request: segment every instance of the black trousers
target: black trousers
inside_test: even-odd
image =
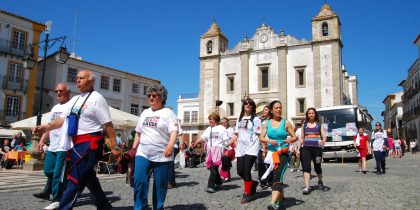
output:
[[[220,185],[222,184],[222,180],[219,173],[219,166],[211,166],[210,169],[210,175],[208,181],[208,188],[213,188],[213,189],[217,186],[215,185]]]
[[[376,166],[377,172],[380,172],[382,168],[382,172],[385,172],[385,166],[386,164],[385,159],[386,161],[384,152],[378,151],[374,151],[375,160],[376,162]]]
[[[310,173],[311,171],[311,160],[313,163],[316,174],[322,174],[321,162],[322,160],[322,148],[320,147],[303,146],[301,150],[301,155],[302,171]]]
[[[251,170],[257,157],[255,156],[249,155],[245,155],[241,157],[238,157],[237,160],[237,172],[240,177],[245,181],[252,181],[252,179]]]
[[[175,179],[175,163],[173,160],[170,164],[169,179],[169,184],[175,185],[176,184]],[[173,151],[175,157],[179,152],[179,148],[174,148]]]
[[[280,162],[279,166],[275,169],[273,171],[273,183],[272,190],[275,191],[281,191],[283,188],[283,178],[289,162],[289,155],[288,153],[284,153],[279,156]]]

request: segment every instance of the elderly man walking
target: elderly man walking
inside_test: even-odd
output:
[[[81,94],[74,97],[67,103],[64,112],[52,122],[46,125],[37,126],[33,131],[36,135],[59,128],[64,124],[66,118],[67,126],[63,126],[63,132],[67,132],[68,136],[72,136],[73,147],[68,154],[68,176],[69,182],[60,201],[59,209],[72,209],[76,201],[86,186],[96,198],[95,203],[98,209],[111,209],[112,207],[106,198],[95,172],[94,167],[102,151],[103,139],[103,131],[110,137],[114,155],[119,153],[119,148],[116,143],[115,132],[111,119],[108,105],[104,97],[99,93],[94,91],[95,75],[90,70],[82,70],[77,75],[77,87]]]
[[[59,142],[59,136],[62,129],[56,129],[44,133],[40,140],[38,147],[39,151],[43,151],[44,145],[48,138],[50,143],[46,156],[44,163],[44,174],[48,177],[47,182],[43,192],[33,194],[33,196],[38,198],[45,199],[49,199],[51,193],[53,196],[52,203],[44,209],[56,209],[59,205],[59,201],[64,190],[65,186],[67,180],[63,178],[64,174],[64,169],[66,157],[66,150],[60,147]],[[54,120],[63,113],[65,108],[65,104],[69,101],[70,97],[70,91],[68,85],[64,83],[58,83],[55,88],[55,93],[59,104],[57,104],[52,108],[50,122]]]

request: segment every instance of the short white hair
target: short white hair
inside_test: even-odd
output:
[[[96,77],[93,71],[89,71],[90,73],[89,81],[90,80],[91,80],[95,81]]]

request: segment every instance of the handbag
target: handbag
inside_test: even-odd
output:
[[[79,119],[80,117],[82,108],[91,94],[93,92],[91,91],[86,98],[80,107],[80,108],[77,113],[76,113],[72,111],[80,96],[78,97],[76,101],[73,105],[71,109],[71,113],[67,116],[68,120],[68,128],[67,130],[68,136],[75,136],[77,135]]]

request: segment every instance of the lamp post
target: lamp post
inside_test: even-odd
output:
[[[219,108],[223,103],[223,101],[221,100],[216,100],[215,106],[216,104],[216,111],[218,115],[219,113]]]
[[[52,21],[46,21],[46,28],[45,33],[46,35],[45,40],[33,44],[32,47],[38,46],[43,49],[43,60],[41,72],[41,84],[39,106],[38,104],[37,115],[36,126],[40,125],[42,117],[42,113],[41,113],[43,100],[44,80],[46,68],[47,58],[48,49],[52,48],[57,42],[62,42],[58,52],[55,52],[55,58],[56,62],[64,64],[66,63],[70,55],[63,46],[66,36],[49,39],[49,35],[51,31]],[[31,140],[32,142],[31,146],[28,151],[32,158],[24,165],[23,169],[32,171],[35,170],[43,170],[43,163],[41,160],[41,156],[38,150],[38,146],[40,138],[40,136],[34,135]],[[29,70],[33,69],[37,62],[33,57],[32,54],[24,56],[23,63],[24,68]],[[36,84],[36,78],[35,81]]]

